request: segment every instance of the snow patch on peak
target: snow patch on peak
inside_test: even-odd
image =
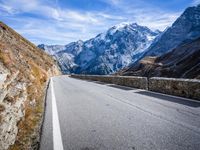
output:
[[[121,23],[116,25],[113,27],[117,30],[119,30],[125,27],[126,26],[128,26],[132,24],[129,22],[123,22]]]
[[[149,41],[153,41],[155,38],[156,37],[149,34],[147,35],[146,36]]]
[[[132,24],[129,22],[123,22],[121,23],[116,25],[109,29],[109,32],[112,36],[115,32],[116,34],[116,31],[122,31],[126,26],[130,26]]]
[[[78,40],[77,43],[77,44],[82,45],[83,43],[83,41],[82,40]]]
[[[105,40],[106,34],[108,33],[100,33],[102,34],[98,34],[95,39],[96,40]]]

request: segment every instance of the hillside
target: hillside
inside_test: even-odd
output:
[[[136,63],[132,64],[128,67],[125,68],[116,74],[129,75],[135,75],[152,77],[153,76],[169,77],[190,78],[199,78],[200,70],[199,71],[200,53],[200,18],[200,5],[192,7],[188,7],[178,19],[173,23],[171,27],[167,29],[155,39],[151,45],[145,53],[141,58],[141,60]]]
[[[189,7],[183,12],[181,16],[177,18],[177,20],[173,23],[171,27],[167,28],[159,37],[157,37],[148,50],[144,56],[159,56],[170,51],[178,46],[183,43],[183,44],[188,42],[189,41],[194,40],[200,37],[200,18],[199,20],[200,14],[200,5],[192,7]]]
[[[44,101],[45,91],[48,79],[52,76],[60,74],[56,61],[48,55],[24,38],[2,22],[0,22],[0,150],[9,149],[15,150],[26,149],[26,150],[33,149],[37,149],[39,140],[39,135],[44,109]]]
[[[199,39],[183,44],[174,49],[166,54],[163,55],[159,57],[147,57],[143,59],[135,66],[123,70],[118,74],[124,75],[133,76],[131,75],[138,76],[142,76],[153,77],[157,76],[166,77],[187,78],[196,78],[200,79],[200,37]]]

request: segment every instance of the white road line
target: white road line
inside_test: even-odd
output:
[[[51,77],[51,83],[50,81],[51,86],[52,102],[52,113],[53,129],[53,140],[54,150],[63,150],[63,146],[61,132],[60,127],[58,114],[56,100],[54,90],[53,84],[53,80]]]

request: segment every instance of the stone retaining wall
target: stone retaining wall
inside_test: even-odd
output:
[[[183,79],[171,78],[167,78],[155,77],[148,79],[145,77],[122,76],[111,76],[91,75],[71,75],[71,77],[87,80],[90,80],[103,82],[107,83],[114,84],[136,88],[143,89],[156,92],[172,95],[199,100],[200,100],[200,80],[192,79]]]
[[[186,79],[168,78],[164,78],[154,77],[149,79],[149,88],[147,88],[151,91],[158,92],[166,94],[179,96],[188,98],[200,100],[200,80],[192,79]]]
[[[146,89],[147,90],[148,81],[146,77],[134,77],[122,76],[124,77],[120,76],[109,76],[87,75],[71,75],[71,77],[82,79],[89,80],[98,81],[107,83],[120,85],[125,86],[136,88],[142,89]]]

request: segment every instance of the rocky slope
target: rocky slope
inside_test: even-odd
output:
[[[159,56],[175,48],[179,45],[188,41],[196,39],[199,37],[200,37],[200,5],[196,6],[187,8],[181,16],[174,22],[172,26],[167,29],[158,37],[155,40],[150,47],[146,53],[143,57],[148,56]]]
[[[51,76],[60,74],[60,72],[54,59],[53,59],[48,55],[7,26],[4,23],[0,22],[0,149],[3,150],[9,149],[16,150],[27,149],[25,150],[33,149],[37,149],[38,144],[39,140],[39,134],[44,108],[44,103],[45,89],[48,80]]]
[[[169,52],[159,57],[147,57],[141,60],[136,66],[126,69],[122,70],[119,74],[124,75],[144,76],[151,77],[156,77],[154,76],[162,77],[166,77],[187,78],[196,78],[200,79],[200,38],[197,39],[181,45]]]
[[[59,63],[64,73],[76,73],[97,74],[107,74],[112,73],[119,70],[124,67],[125,67],[138,60],[151,44],[154,38],[158,36],[161,33],[158,31],[154,32],[147,28],[148,27],[141,26],[135,23],[131,24],[126,23],[122,23],[111,28],[106,32],[98,35],[96,37],[84,42],[80,41],[71,43],[65,46],[51,46],[39,45],[39,47],[43,49],[50,54],[55,56]]]
[[[200,31],[200,5],[196,6],[187,8],[184,12],[173,24],[173,25],[157,37],[152,44],[148,49],[140,61],[120,71],[119,70],[119,74],[126,75],[132,75],[153,76],[176,77],[191,78],[199,78],[199,68],[198,70],[200,60],[199,57],[199,48],[198,43],[199,45]]]

